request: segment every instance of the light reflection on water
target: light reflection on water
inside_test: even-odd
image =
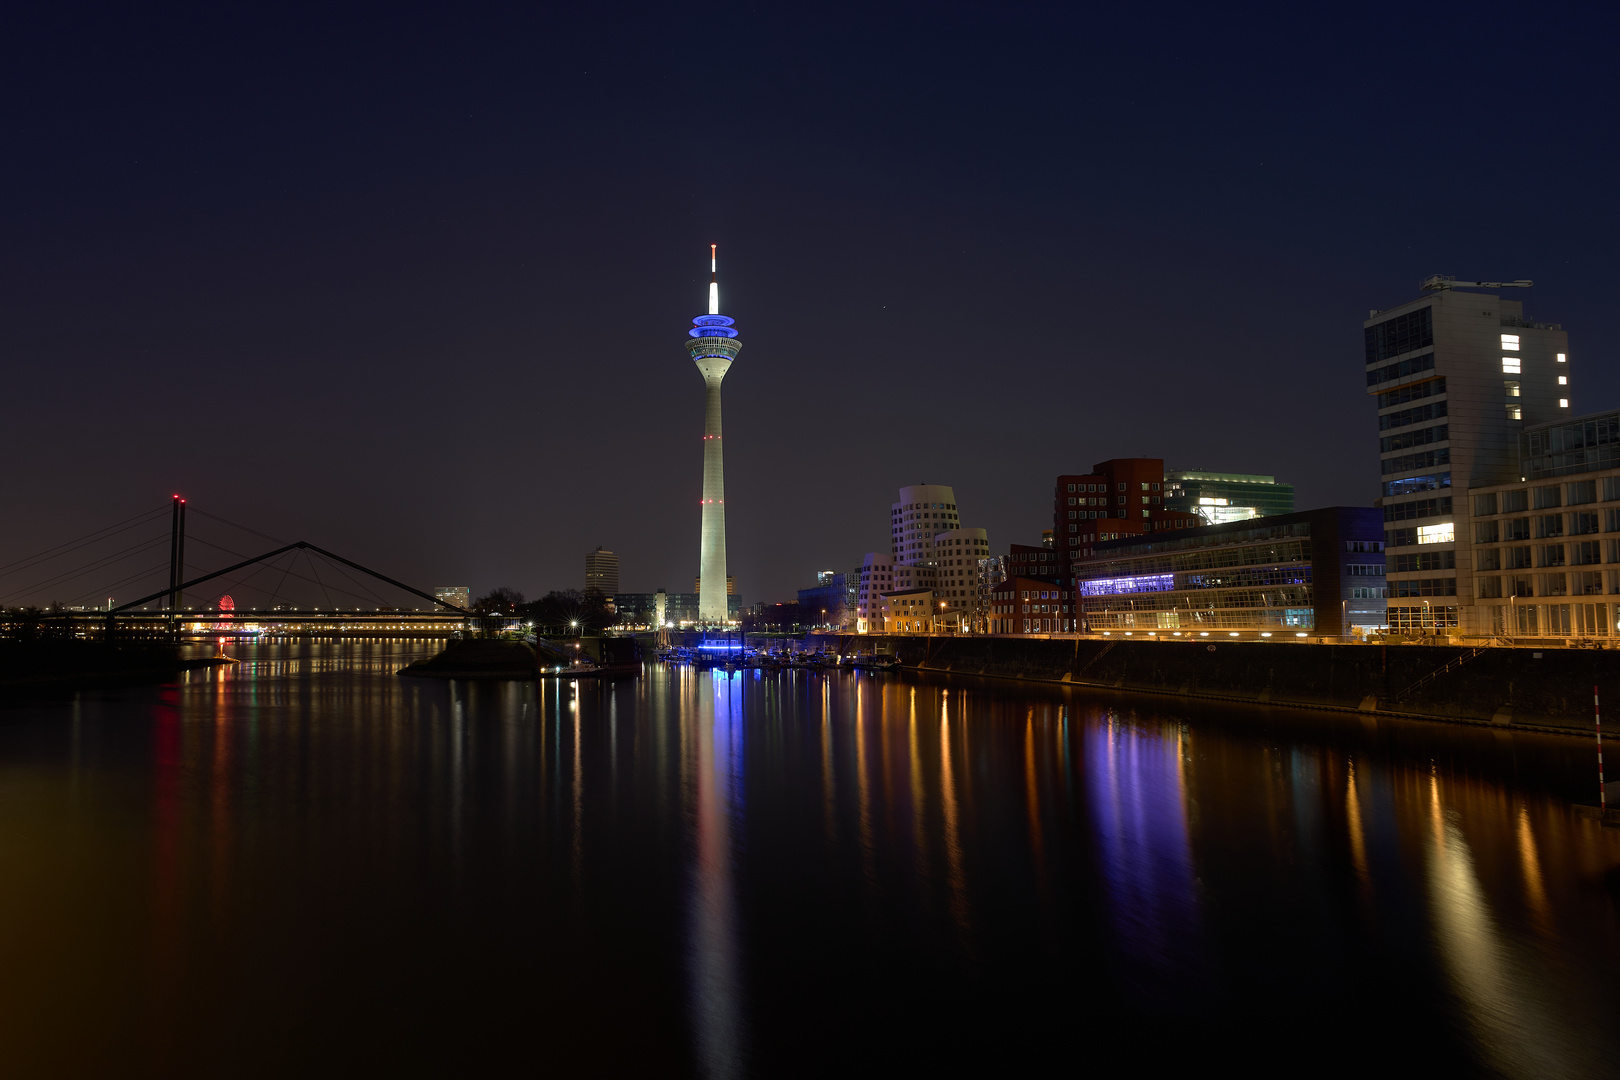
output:
[[[794,1075],[1070,1062],[1075,1051],[1130,1054],[1134,1072],[1184,1071],[1187,1054],[1334,1052],[1336,1061],[1518,1076],[1603,1076],[1614,1059],[1620,934],[1611,869],[1620,863],[1620,833],[1569,813],[1591,771],[1590,749],[1572,739],[1097,698],[1058,688],[844,673],[727,676],[676,668],[626,682],[444,683],[395,677],[420,643],[263,644],[239,651],[245,662],[153,689],[112,689],[0,708],[0,1042],[25,1074],[209,1075],[248,1046],[261,1073],[350,1068],[462,1072],[514,1061],[623,1074]]]

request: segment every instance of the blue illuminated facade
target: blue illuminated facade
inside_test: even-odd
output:
[[[1075,565],[1076,591],[1082,629],[1093,632],[1185,635],[1246,633],[1291,636],[1340,638],[1387,623],[1383,515],[1377,508],[1333,507],[1311,511],[1099,542],[1093,558]]]

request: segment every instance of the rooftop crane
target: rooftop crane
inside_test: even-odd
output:
[[[1420,290],[1425,291],[1438,291],[1461,287],[1474,288],[1532,288],[1533,282],[1527,279],[1501,282],[1481,282],[1457,281],[1453,276],[1433,275],[1420,282]]]

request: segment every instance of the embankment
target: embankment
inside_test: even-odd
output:
[[[1046,681],[1087,687],[1306,708],[1317,708],[1586,734],[1593,730],[1593,686],[1614,709],[1620,729],[1620,652],[1593,650],[1470,649],[1446,646],[1315,645],[1168,640],[869,637],[861,640],[862,651],[894,652],[908,668],[966,675]]]

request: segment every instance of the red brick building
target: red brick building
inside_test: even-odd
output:
[[[1059,586],[1055,581],[1021,576],[1011,576],[995,587],[990,596],[989,624],[991,633],[1012,634],[1060,633],[1074,632],[1076,619],[1072,589]]]

